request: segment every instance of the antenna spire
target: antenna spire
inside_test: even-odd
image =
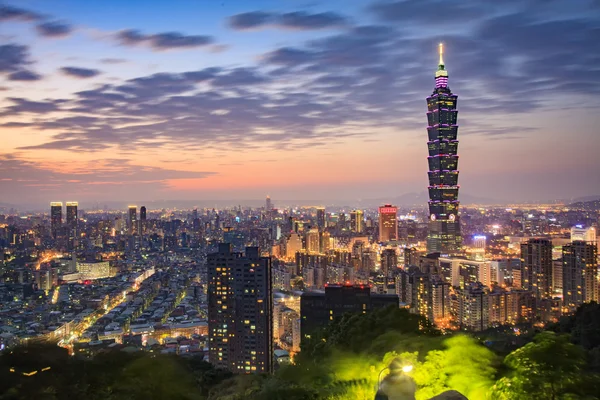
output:
[[[442,66],[444,65],[443,56],[443,43],[439,43],[439,65]]]

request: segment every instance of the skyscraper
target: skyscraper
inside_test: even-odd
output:
[[[522,286],[524,289],[532,291],[533,296],[537,299],[552,298],[552,274],[553,270],[552,255],[552,244],[550,240],[546,239],[531,239],[526,243],[521,243],[521,258]]]
[[[62,202],[51,202],[51,212],[50,210],[51,218],[51,232],[54,239],[56,239],[58,235],[62,225]]]
[[[131,204],[128,208],[128,225],[129,233],[134,235],[137,231],[137,206]]]
[[[77,236],[78,212],[78,202],[66,202],[66,222],[68,229],[69,233],[69,237],[68,244],[71,251],[74,247]]]
[[[562,278],[563,293],[563,302],[566,313],[575,311],[577,307],[585,303],[599,300],[598,285],[597,246],[591,242],[579,241],[575,241],[562,247],[563,279]]]
[[[140,220],[139,229],[141,234],[145,234],[146,229],[147,217],[147,211],[145,206],[141,206],[140,209]],[[197,217],[197,210],[194,210],[196,215]]]
[[[316,218],[317,226],[319,230],[323,230],[324,229],[326,224],[325,217],[325,208],[319,206],[316,210]]]
[[[359,210],[355,210],[350,213],[351,229],[351,231],[357,233],[362,233],[364,228],[364,216],[363,211]]]
[[[273,348],[272,335],[272,306],[271,257],[261,257],[257,247],[247,247],[245,255],[232,252],[231,244],[221,242],[217,253],[209,254],[207,258],[208,272],[208,308],[209,330],[209,359],[215,366],[228,369],[235,373],[267,373],[272,371]]]
[[[457,135],[458,131],[457,118],[457,95],[453,94],[448,86],[448,76],[443,59],[443,47],[440,43],[439,51],[440,56],[438,68],[435,75],[435,88],[431,96],[427,97],[428,141],[429,211],[430,215],[429,230],[427,241],[427,249],[428,253],[454,254],[459,252],[462,242],[458,212],[458,157],[457,152],[458,144]]]
[[[270,196],[267,195],[265,205],[265,210],[268,211],[272,210],[273,208],[272,202]]]
[[[398,265],[397,258],[397,254],[395,249],[384,249],[381,254],[381,271],[384,276],[388,277],[397,271]]]
[[[386,205],[379,207],[379,242],[386,242],[398,239],[397,212],[397,207],[390,205]]]

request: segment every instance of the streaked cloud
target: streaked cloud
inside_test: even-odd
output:
[[[68,76],[78,78],[90,78],[95,77],[101,74],[101,71],[97,69],[93,69],[76,67],[62,67],[60,69],[62,73]]]
[[[155,51],[160,51],[178,49],[185,49],[209,46],[215,42],[213,36],[203,35],[187,35],[177,32],[167,32],[155,34],[144,34],[138,30],[130,29],[118,31],[115,35],[116,40],[122,45],[127,46],[142,46],[147,47]]]
[[[256,11],[238,14],[229,18],[229,26],[237,30],[249,30],[268,27],[282,29],[305,30],[313,30],[339,28],[349,25],[349,20],[340,14],[332,12],[312,13],[298,11],[286,13],[280,13]]]
[[[49,38],[61,38],[65,37],[69,35],[73,32],[73,27],[67,23],[55,21],[49,21],[36,25],[36,29],[38,33],[42,36]]]

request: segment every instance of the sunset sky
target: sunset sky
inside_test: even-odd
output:
[[[329,201],[392,197],[427,189],[426,99],[433,89],[438,43],[445,42],[450,89],[459,96],[459,162],[461,193],[504,201],[548,200],[600,194],[600,1],[596,0],[439,0],[373,1],[351,0],[305,1],[287,0],[20,0],[0,2],[0,203],[45,203],[53,200],[104,201],[112,200],[135,201],[166,199],[257,199],[269,194],[274,199],[320,199]]]

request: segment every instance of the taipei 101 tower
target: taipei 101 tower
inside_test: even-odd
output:
[[[459,205],[458,198],[459,187],[458,182],[458,157],[457,153],[458,145],[457,135],[458,131],[457,118],[457,95],[453,94],[448,86],[448,75],[443,59],[443,45],[439,44],[439,50],[440,60],[435,76],[435,88],[431,96],[427,97],[428,141],[429,191],[429,232],[427,240],[427,252],[448,255],[460,253],[462,242],[458,209]]]

